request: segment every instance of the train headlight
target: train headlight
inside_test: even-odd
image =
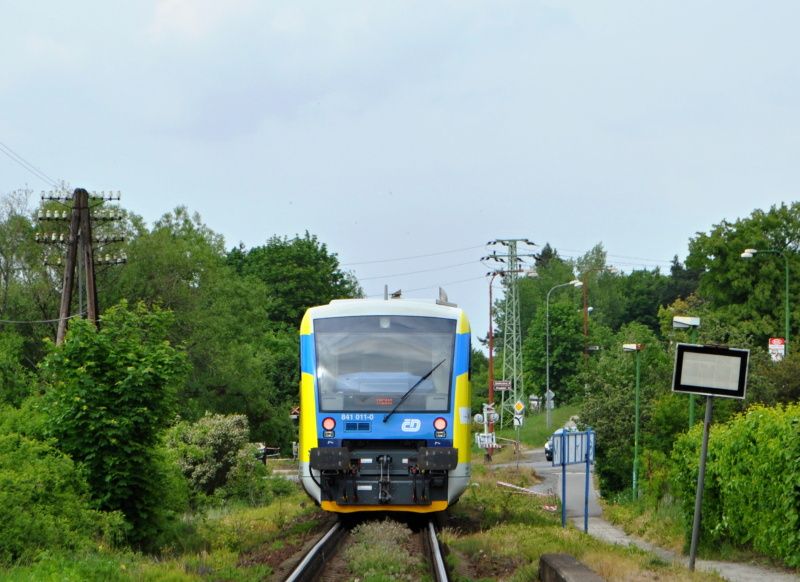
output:
[[[334,429],[336,425],[335,419],[331,417],[326,417],[322,422],[322,427],[324,431],[322,436],[325,438],[333,438],[335,434]]]
[[[446,435],[447,421],[444,417],[439,417],[434,420],[433,424],[435,431],[434,436],[437,438],[444,438]]]

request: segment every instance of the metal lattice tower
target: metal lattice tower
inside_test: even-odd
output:
[[[514,404],[518,401],[526,402],[522,361],[522,332],[520,318],[520,304],[518,288],[518,282],[520,275],[527,271],[524,267],[524,258],[535,257],[533,253],[525,252],[521,253],[517,250],[519,244],[534,246],[532,242],[527,239],[499,239],[489,244],[506,246],[506,254],[491,253],[486,259],[505,263],[504,268],[498,270],[503,276],[505,291],[505,315],[502,351],[503,355],[502,378],[511,381],[511,391],[508,398],[504,391],[500,410],[501,420],[501,426],[505,426],[506,418],[513,418]]]

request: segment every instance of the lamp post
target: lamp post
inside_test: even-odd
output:
[[[638,459],[639,437],[640,411],[640,354],[644,344],[630,343],[632,344],[623,344],[623,352],[636,352],[635,363],[635,425],[634,448],[633,471],[632,475],[633,497],[635,501],[638,497]]]
[[[580,280],[574,279],[572,281],[554,286],[548,292],[546,296],[546,390],[545,397],[546,419],[546,425],[548,429],[551,427],[550,398],[548,395],[550,394],[550,337],[549,314],[549,302],[551,293],[556,289],[568,286],[572,286],[579,289],[583,284]]]
[[[582,273],[583,314],[583,323],[584,345],[583,359],[585,363],[588,358],[589,346],[589,314],[592,310],[588,303],[589,299],[588,293],[589,287],[589,275],[597,272],[618,273],[617,269],[612,266],[604,266],[589,269]]]
[[[762,250],[758,249],[749,248],[740,254],[741,258],[751,258],[758,253],[770,253],[777,254],[783,257],[785,268],[784,310],[785,312],[785,356],[788,356],[789,351],[790,319],[789,294],[789,259],[786,250],[774,249],[766,249]]]

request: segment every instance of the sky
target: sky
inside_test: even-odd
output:
[[[0,195],[22,188],[50,190],[49,180],[97,191],[122,191],[122,205],[150,223],[183,204],[232,245],[262,245],[273,235],[315,234],[359,280],[368,296],[382,296],[385,284],[409,297],[436,297],[439,286],[471,316],[474,335],[485,336],[488,324],[487,240],[519,237],[554,246],[563,257],[577,257],[602,242],[610,263],[624,270],[669,266],[672,257],[686,258],[688,239],[718,223],[797,199],[800,135],[800,2],[670,1],[431,0],[385,1],[148,0],[64,2],[0,0]],[[37,168],[47,180],[14,161],[12,151]]]

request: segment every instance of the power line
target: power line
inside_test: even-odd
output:
[[[0,324],[35,324],[56,323],[62,320],[58,319],[50,319],[48,320],[0,320]],[[75,314],[67,317],[67,319],[70,319],[82,317],[85,314],[81,313],[79,314]]]
[[[408,272],[360,278],[359,281],[365,281],[379,279],[385,279],[402,276],[418,274],[432,272],[454,268],[461,267],[459,266],[473,265],[477,263],[474,261],[470,261],[462,263],[447,266]]]
[[[466,251],[484,247],[484,245],[478,245],[474,246],[426,254],[396,258],[347,263],[341,264],[342,267],[362,265],[382,263],[430,257]]]
[[[425,290],[454,285],[484,279],[486,275],[480,275],[482,276],[468,278],[455,281],[445,282],[440,284],[404,290],[401,292],[408,293]],[[385,296],[381,293],[377,294],[368,295],[367,298],[381,297]]]
[[[4,143],[0,142],[0,151],[16,163],[40,179],[44,181],[54,188],[58,187],[56,182],[46,174],[28,161]]]

